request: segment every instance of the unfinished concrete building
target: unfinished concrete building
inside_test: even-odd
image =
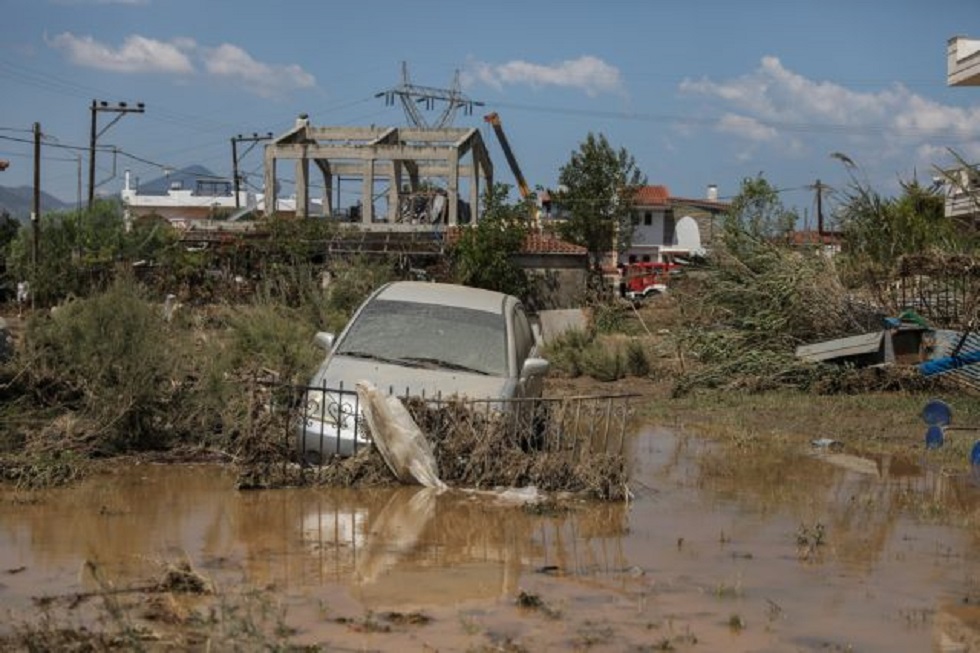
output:
[[[493,167],[479,130],[472,128],[447,128],[431,129],[384,127],[313,127],[305,115],[301,115],[292,130],[277,138],[265,148],[264,182],[266,215],[277,203],[277,162],[282,159],[295,161],[296,217],[321,216],[345,221],[365,229],[398,231],[431,230],[478,221],[481,189],[493,185]],[[311,161],[322,174],[322,208],[313,208],[319,202],[311,202],[310,165]],[[344,208],[341,198],[341,183],[358,188],[356,201]]]

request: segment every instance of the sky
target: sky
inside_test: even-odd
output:
[[[125,168],[144,181],[194,163],[231,177],[233,136],[286,132],[302,112],[319,126],[407,125],[401,104],[388,105],[376,95],[401,84],[403,62],[413,84],[448,89],[458,73],[463,94],[484,105],[456,115],[454,126],[479,128],[489,147],[497,180],[514,183],[501,150],[483,115],[496,111],[530,187],[555,188],[560,170],[589,133],[603,134],[614,147],[627,149],[650,184],[665,185],[674,197],[704,197],[709,183],[717,186],[721,200],[736,194],[743,179],[761,175],[780,191],[784,204],[808,220],[815,214],[817,180],[830,187],[824,206],[832,206],[857,178],[887,196],[899,192],[901,181],[931,182],[938,168],[954,164],[952,151],[970,161],[980,160],[980,87],[946,86],[946,46],[952,36],[980,37],[980,0],[947,0],[939,5],[923,0],[605,0],[536,0],[465,3],[432,0],[332,2],[185,0],[0,0],[0,158],[11,162],[0,181],[7,188],[33,183],[32,126],[39,122],[43,136],[41,187],[67,203],[87,195],[91,101],[144,103],[145,113],[98,114],[99,146],[119,148],[119,154],[100,152],[97,159],[98,194],[118,193]],[[240,167],[252,185],[262,185],[262,148],[242,143]],[[435,121],[443,106],[421,107],[425,119]],[[834,153],[842,153],[856,165],[848,168]]]

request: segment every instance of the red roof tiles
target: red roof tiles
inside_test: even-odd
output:
[[[588,251],[585,247],[565,241],[555,236],[544,233],[530,233],[526,238],[522,249],[522,253],[533,254],[577,254],[584,255]]]
[[[658,185],[647,185],[638,188],[634,200],[635,206],[663,206],[667,204],[670,198],[669,190],[666,186]]]

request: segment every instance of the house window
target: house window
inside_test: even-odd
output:
[[[644,214],[644,225],[647,226],[651,226],[653,221],[653,219],[652,212],[648,211],[647,210]]]
[[[631,221],[632,225],[636,226],[639,225],[639,215],[635,212],[631,214]]]
[[[651,259],[650,255],[643,255],[642,258],[642,262],[647,263],[651,261]]]
[[[673,244],[675,240],[676,223],[674,213],[671,209],[665,212],[664,219],[664,229],[663,242],[666,244]]]
[[[628,260],[629,263],[631,264],[635,263],[637,259],[636,255],[629,255]]]

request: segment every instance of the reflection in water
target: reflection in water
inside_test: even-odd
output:
[[[390,499],[372,523],[370,531],[356,566],[356,579],[362,583],[370,583],[376,581],[381,574],[397,563],[399,559],[413,551],[418,544],[423,531],[433,519],[436,509],[436,501],[439,491],[433,488],[407,488],[407,491],[393,491]]]
[[[91,579],[79,572],[86,560],[98,561],[104,576],[119,587],[159,577],[160,562],[185,557],[222,587],[244,585],[271,589],[295,608],[327,604],[335,610],[444,610],[442,624],[455,623],[451,612],[475,601],[481,614],[510,614],[518,590],[534,591],[568,615],[561,623],[541,622],[540,633],[552,628],[572,630],[586,622],[636,626],[636,642],[651,642],[651,628],[666,623],[692,628],[703,650],[928,650],[938,633],[947,638],[975,619],[973,613],[955,607],[966,597],[980,601],[980,558],[972,532],[934,525],[933,518],[974,518],[980,505],[980,490],[969,479],[942,474],[925,461],[878,457],[873,475],[827,464],[806,453],[769,461],[753,450],[734,460],[703,441],[653,429],[633,441],[635,501],[630,504],[584,504],[569,513],[538,515],[470,493],[406,487],[362,490],[313,488],[252,492],[236,492],[232,476],[216,466],[132,466],[71,488],[32,493],[0,492],[0,599],[5,607],[30,606],[30,597],[93,589]],[[799,555],[799,531],[820,523],[826,536],[805,559]],[[725,625],[735,614],[750,626],[736,636]],[[305,626],[324,625],[323,615],[311,615]]]
[[[556,563],[570,572],[596,565],[592,542],[625,534],[627,510],[624,505],[600,506],[558,517],[533,516],[514,506],[501,506],[481,496],[408,487],[365,490],[331,489],[296,489],[261,492],[235,492],[232,477],[221,468],[209,466],[175,467],[149,465],[122,469],[110,476],[90,479],[74,488],[44,491],[27,504],[14,494],[0,495],[5,514],[0,525],[0,569],[25,569],[1,590],[5,597],[26,601],[30,596],[76,592],[95,589],[79,570],[92,559],[117,586],[158,577],[161,563],[184,557],[220,582],[299,589],[335,583],[383,601],[385,592],[401,593],[397,572],[452,576],[468,566],[480,580],[462,578],[458,583],[425,582],[442,588],[435,598],[448,602],[512,592],[523,568]]]

